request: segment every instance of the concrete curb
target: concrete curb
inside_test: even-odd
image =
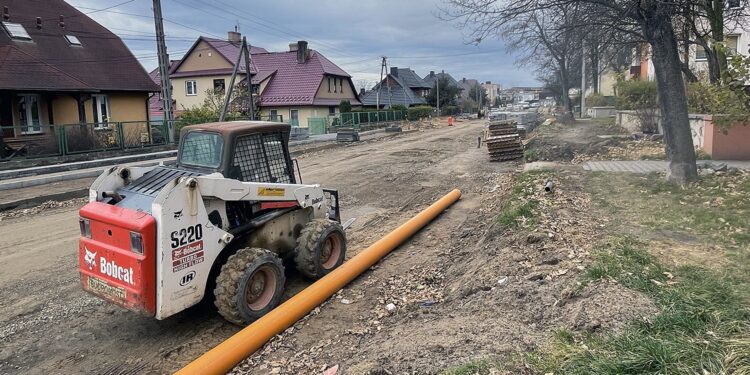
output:
[[[71,191],[60,193],[44,195],[31,198],[22,199],[10,202],[0,203],[0,211],[10,210],[14,209],[32,207],[48,201],[63,201],[78,198],[88,197],[89,188],[84,189],[78,189]]]
[[[169,157],[176,156],[178,150],[171,150],[152,153],[131,155],[107,158],[85,161],[33,167],[0,171],[0,181],[17,178],[34,176],[55,173],[100,167],[105,167],[110,165],[130,163],[155,159],[161,159]]]

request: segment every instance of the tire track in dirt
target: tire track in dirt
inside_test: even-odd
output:
[[[51,209],[38,215],[0,221],[0,229],[5,235],[0,238],[0,329],[0,374],[92,373],[124,374],[133,373],[167,373],[175,370],[237,331],[237,327],[225,322],[207,306],[198,306],[163,321],[144,318],[90,296],[80,289],[76,266],[76,254],[78,234],[77,208]],[[304,182],[339,189],[342,200],[342,213],[345,218],[356,216],[357,221],[348,233],[350,256],[355,253],[452,188],[461,172],[447,168],[453,158],[476,146],[475,139],[481,131],[481,122],[473,122],[450,128],[433,129],[316,152],[299,158]],[[293,294],[308,284],[292,274],[287,295]],[[343,318],[338,323],[354,322],[354,318]]]

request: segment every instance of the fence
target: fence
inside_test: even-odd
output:
[[[0,160],[41,157],[62,156],[93,152],[134,149],[168,145],[168,131],[166,122],[160,121],[138,121],[136,122],[89,123],[58,125],[42,125],[31,128],[17,127],[2,127],[4,148],[0,154]]]
[[[406,119],[406,113],[403,111],[371,111],[367,112],[356,112],[344,113],[334,116],[329,116],[329,118],[333,117],[331,122],[332,126],[351,127],[357,128],[364,124],[398,121]]]

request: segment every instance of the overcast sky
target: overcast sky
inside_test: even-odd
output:
[[[467,45],[462,31],[453,25],[438,18],[440,0],[319,0],[313,1],[277,0],[162,0],[168,50],[171,59],[180,59],[199,35],[222,38],[237,24],[249,43],[274,51],[287,50],[290,42],[307,39],[311,48],[319,51],[352,75],[356,86],[366,81],[371,85],[380,78],[380,56],[388,56],[388,66],[409,67],[423,77],[432,70],[444,70],[457,79],[464,77],[500,83],[505,87],[538,84],[530,70],[514,66],[514,58],[505,51],[502,41],[485,40],[479,46]],[[151,0],[66,0],[121,37],[148,71],[155,69],[157,63]]]

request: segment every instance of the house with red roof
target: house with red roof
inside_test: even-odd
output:
[[[325,117],[336,112],[341,100],[349,100],[352,105],[360,105],[359,99],[350,75],[319,52],[308,48],[307,42],[301,41],[290,44],[288,52],[270,52],[258,47],[250,47],[250,75],[255,97],[255,108],[259,111],[261,118],[279,120],[290,123],[296,127],[308,127],[308,119]],[[224,91],[230,80],[232,72],[240,51],[241,35],[235,31],[231,31],[227,40],[223,40],[200,37],[179,63],[175,64],[170,73],[177,113],[182,110],[202,105],[211,91]],[[239,78],[235,81],[237,86],[243,83],[249,73],[245,71],[244,58],[242,56],[238,70]]]
[[[48,141],[50,148],[57,148],[56,129],[49,125],[90,123],[103,134],[111,122],[147,122],[149,118],[148,103],[150,95],[160,90],[120,38],[63,0],[28,0],[22,1],[0,0],[0,122],[2,131],[0,156],[14,148],[43,144]]]

